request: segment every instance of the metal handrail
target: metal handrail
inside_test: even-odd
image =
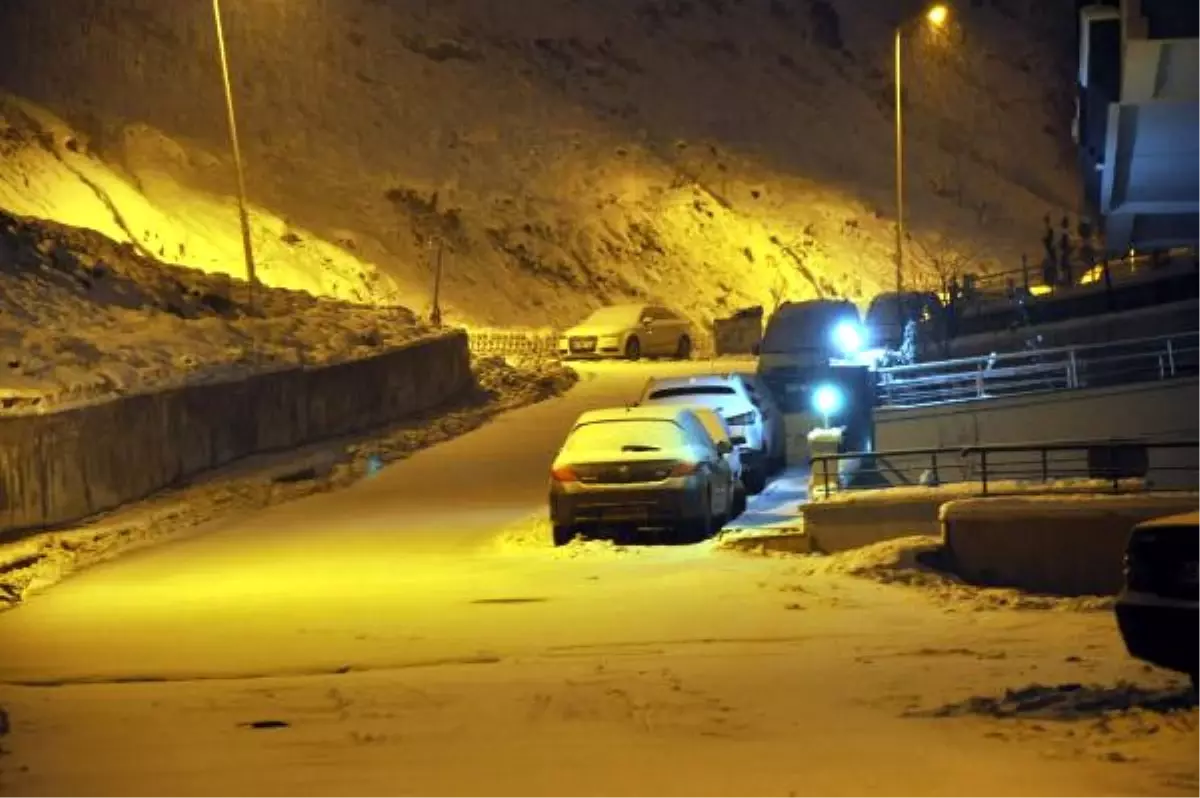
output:
[[[1027,358],[1033,356],[1045,357],[1073,352],[1077,353],[1136,344],[1165,343],[1180,338],[1191,338],[1200,340],[1200,331],[1133,339],[1093,344],[1085,344],[1025,351],[1000,353],[993,355],[982,355],[938,361],[932,363],[891,366],[878,369],[880,374],[891,374],[921,370],[925,368],[985,363],[991,359],[995,361]]]
[[[930,363],[882,368],[877,372],[877,389],[881,405],[908,406],[1007,395],[1016,395],[1048,390],[1072,389],[1119,377],[1116,383],[1145,381],[1148,373],[1157,379],[1200,372],[1200,331],[1180,334],[1107,343],[981,356]]]
[[[1082,472],[1059,463],[1052,464],[1049,455],[1060,452],[1086,452],[1097,449],[1107,449],[1110,459],[1120,450],[1138,449],[1155,450],[1191,449],[1200,453],[1200,439],[1168,439],[1114,438],[1109,439],[1055,440],[1039,442],[997,444],[971,444],[959,446],[900,449],[873,452],[863,451],[816,455],[809,457],[810,474],[816,475],[819,465],[825,495],[829,495],[831,476],[838,484],[838,466],[842,461],[872,459],[886,461],[890,458],[929,456],[929,471],[937,484],[941,484],[938,456],[957,455],[960,462],[972,456],[977,457],[981,495],[997,495],[989,492],[989,477],[1002,473],[1014,474],[1009,469],[1014,466],[1033,464],[1038,466],[1036,473],[1045,484],[1052,478],[1085,474],[1094,477],[1095,471],[1090,468]],[[1023,454],[1037,455],[1037,460],[1010,462],[1000,465],[993,462],[989,469],[988,455]],[[1115,467],[1109,476],[1113,493],[1121,492],[1121,481],[1130,477]],[[1190,464],[1186,466],[1161,466],[1156,470],[1197,472],[1196,466]],[[1028,472],[1016,472],[1027,477]]]

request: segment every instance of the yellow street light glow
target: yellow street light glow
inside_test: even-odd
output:
[[[941,27],[946,21],[948,17],[949,11],[947,6],[942,4],[936,4],[927,11],[926,16],[927,21],[935,27]]]

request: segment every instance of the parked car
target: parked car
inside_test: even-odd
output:
[[[691,356],[694,338],[690,323],[678,314],[664,307],[646,304],[625,304],[606,307],[595,311],[587,319],[563,333],[557,344],[559,355],[564,358],[623,358],[636,361],[643,356],[669,356],[683,360]]]
[[[724,524],[732,512],[735,495],[734,476],[725,457],[727,446],[715,444],[694,411],[678,405],[588,411],[578,418],[552,465],[549,500],[554,545],[563,545],[588,528],[614,525],[638,528],[668,528],[676,541],[698,540],[710,535]]]
[[[1200,558],[1200,512],[1191,512],[1142,522],[1133,528],[1127,547],[1125,562],[1125,585],[1115,607],[1117,621],[1127,649],[1132,656],[1165,668],[1188,674],[1196,687],[1200,656],[1200,612],[1198,608],[1198,562]]]
[[[737,518],[746,510],[747,496],[745,487],[743,467],[740,448],[733,444],[733,433],[719,413],[707,407],[695,406],[692,409],[702,423],[717,449],[724,452],[723,457],[729,465],[734,479],[734,496],[729,519]]]
[[[762,412],[756,407],[746,383],[739,376],[731,374],[721,375],[711,374],[669,378],[655,378],[648,381],[638,402],[639,406],[671,405],[682,406],[698,405],[708,407],[718,412],[729,426],[734,444],[740,447],[744,482],[747,492],[752,495],[760,493],[766,485],[770,441]]]

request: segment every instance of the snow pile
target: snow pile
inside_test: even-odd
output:
[[[8,411],[41,410],[56,404],[81,401],[159,387],[220,379],[276,367],[322,364],[370,356],[433,333],[405,309],[354,305],[284,289],[259,289],[251,307],[247,283],[226,276],[166,265],[98,233],[14,216],[0,211],[0,404]]]
[[[228,11],[248,184],[264,241],[303,238],[299,251],[342,250],[385,273],[411,308],[426,307],[442,241],[442,305],[451,321],[506,325],[574,322],[599,302],[655,296],[702,320],[743,307],[835,294],[862,301],[893,283],[893,181],[891,35],[905,10],[892,0],[732,2],[526,0],[516,15],[487,0],[399,3],[347,0],[334,4],[241,5]],[[1042,217],[1074,207],[1078,188],[1068,135],[1072,10],[1058,3],[955,5],[950,27],[939,35],[911,27],[906,81],[909,226],[916,241],[908,267],[910,284],[933,284],[949,264],[1017,268],[1021,252],[1036,252]],[[120,214],[147,219],[129,229],[158,252],[157,228],[167,250],[202,236],[211,220],[231,220],[232,181],[209,18],[176,3],[130,0],[123,14],[96,15],[90,0],[0,5],[0,28],[22,31],[0,54],[0,83],[69,117],[77,131],[63,160],[88,178],[104,168],[123,176],[124,187],[105,190]],[[67,220],[74,196],[96,205],[85,184],[53,165],[24,168],[8,177],[0,202],[29,202],[26,212]],[[46,173],[30,201],[21,197],[21,179]],[[233,255],[233,227],[223,221],[220,247]],[[346,278],[367,290],[344,259]],[[61,19],[88,19],[86,31]]]
[[[542,510],[532,514],[502,529],[493,540],[490,548],[497,553],[527,555],[540,553],[558,560],[569,560],[643,554],[649,549],[644,545],[630,545],[604,537],[592,538],[577,537],[566,545],[557,547],[553,545],[552,526],[546,512]]]
[[[1107,763],[1141,762],[1146,770],[1154,770],[1167,752],[1192,753],[1192,774],[1185,771],[1166,783],[1181,794],[1195,792],[1194,758],[1197,717],[1195,691],[1176,675],[1159,672],[1141,685],[1120,677],[1107,684],[1070,682],[1055,684],[1035,683],[990,695],[980,694],[929,709],[911,708],[901,713],[908,718],[953,718],[985,727],[989,738],[1037,746],[1047,756],[1066,759],[1088,758]],[[1158,786],[1155,794],[1166,794],[1164,786]]]
[[[301,451],[255,458],[247,463],[235,463],[178,490],[167,491],[135,505],[115,511],[74,529],[40,533],[21,541],[0,545],[0,607],[22,601],[28,595],[60,580],[72,572],[145,545],[185,533],[208,521],[349,485],[387,464],[476,429],[499,413],[540,401],[554,394],[547,391],[564,392],[573,382],[573,372],[550,364],[530,371],[492,362],[475,365],[476,381],[486,386],[460,405],[425,414],[374,434],[366,441],[311,446]]]
[[[1113,597],[1077,597],[1067,598],[1029,594],[1015,589],[975,587],[964,582],[942,566],[943,546],[939,536],[912,536],[884,541],[874,544],[829,555],[812,554],[800,556],[797,560],[799,574],[811,577],[841,575],[850,575],[882,583],[909,586],[955,610],[981,611],[996,609],[1044,610],[1111,610]]]
[[[1195,710],[1196,698],[1192,690],[1185,686],[1149,688],[1126,682],[1119,682],[1111,687],[1070,683],[1050,686],[1034,684],[1021,688],[1007,690],[1000,696],[973,696],[967,699],[915,714],[937,717],[980,715],[998,718],[1033,718],[1049,720],[1071,720],[1120,713],[1143,711],[1164,714]]]
[[[473,366],[477,382],[484,394],[491,399],[524,405],[534,403],[563,393],[578,381],[578,374],[558,361],[536,357],[507,359],[502,357],[493,356],[475,359]]]

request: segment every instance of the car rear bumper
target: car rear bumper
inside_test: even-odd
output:
[[[552,487],[550,495],[550,514],[552,522],[559,525],[602,524],[668,525],[701,517],[704,510],[702,485],[694,479],[678,478],[659,483],[639,485],[583,485],[576,483],[566,488],[556,484]]]
[[[1133,593],[1127,591],[1119,597],[1115,610],[1119,628],[1128,652],[1134,657],[1162,667],[1184,673],[1195,674],[1200,668],[1200,610],[1196,602],[1163,599],[1149,594]]]

